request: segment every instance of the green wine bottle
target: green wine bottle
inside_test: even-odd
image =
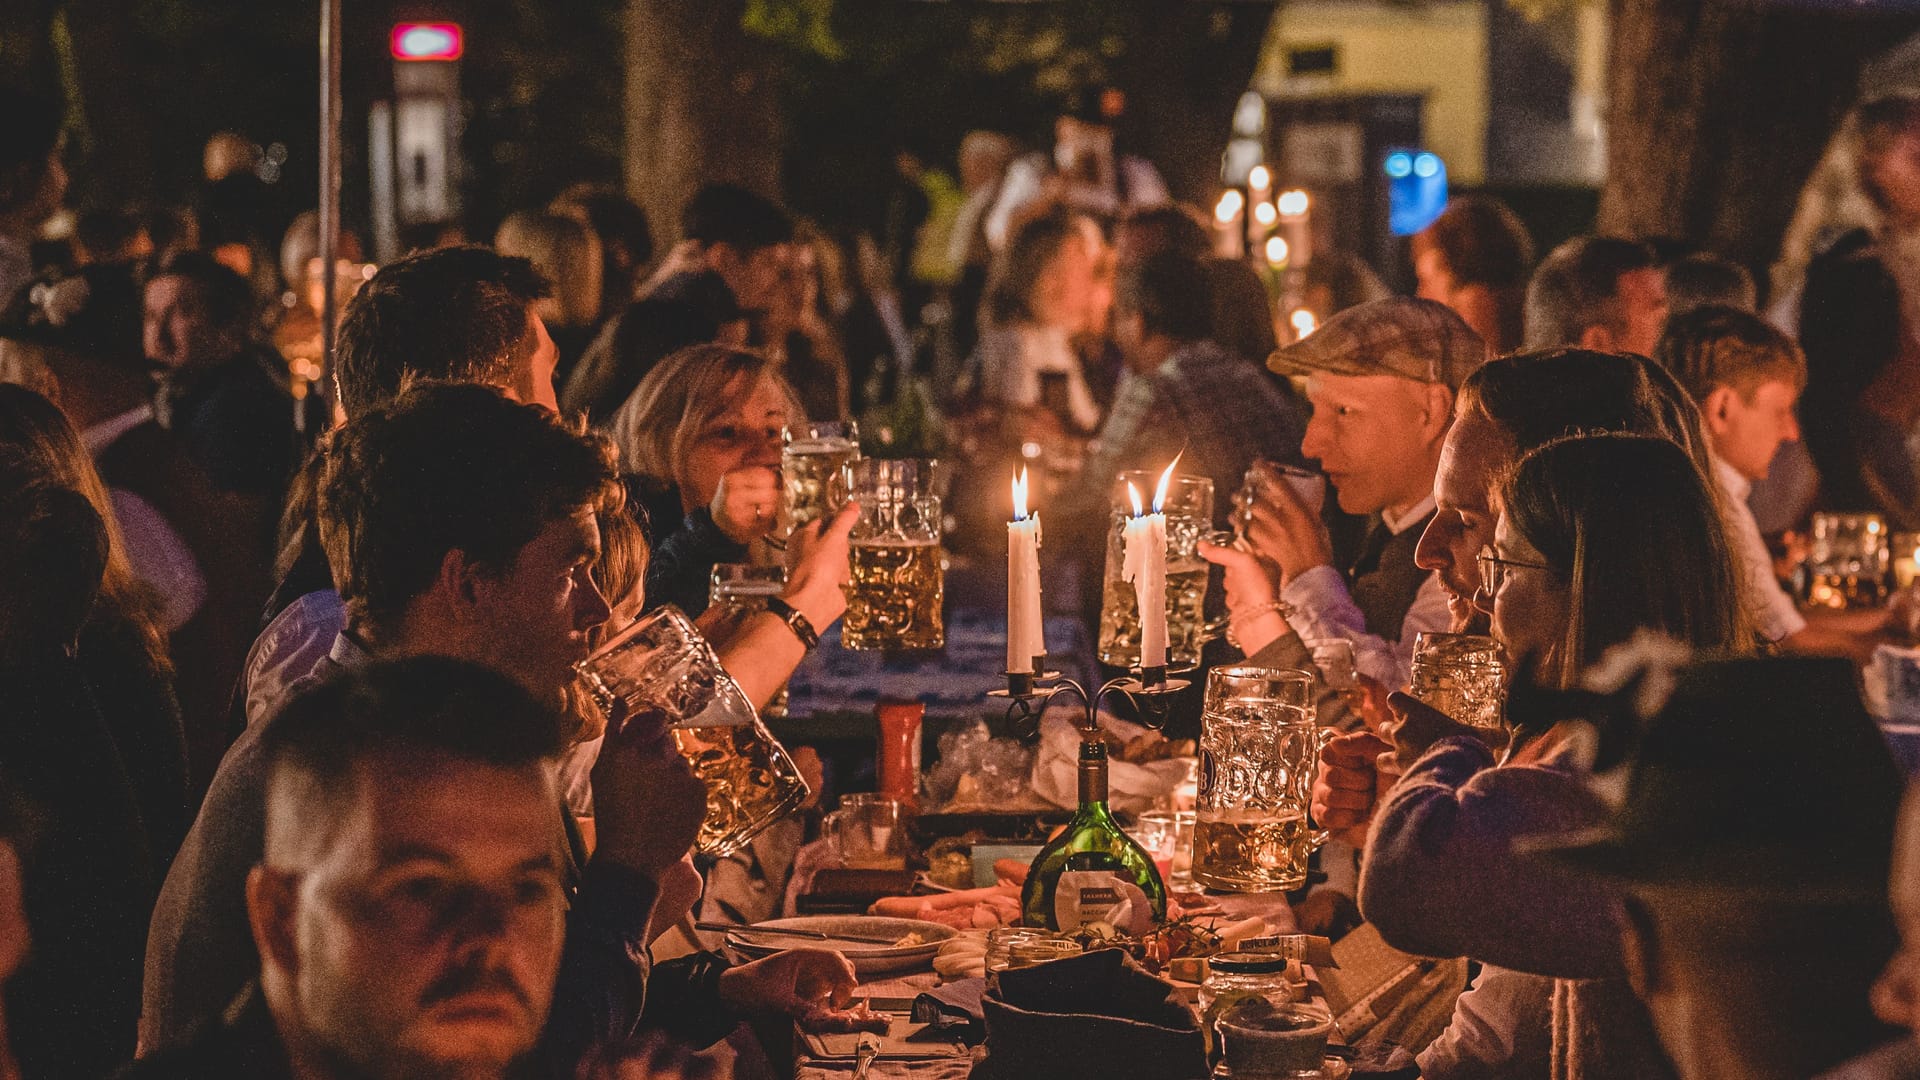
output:
[[[1152,857],[1119,827],[1108,808],[1108,757],[1106,744],[1095,737],[1083,740],[1079,758],[1079,807],[1064,829],[1044,846],[1032,862],[1022,893],[1023,922],[1029,926],[1072,931],[1089,922],[1103,921],[1137,933],[1166,918],[1166,889]],[[1063,880],[1067,882],[1068,895],[1061,895]]]

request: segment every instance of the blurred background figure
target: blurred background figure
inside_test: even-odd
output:
[[[569,186],[550,203],[548,211],[574,218],[590,229],[599,238],[602,261],[601,281],[602,293],[600,312],[602,316],[617,312],[634,299],[637,287],[654,254],[654,238],[645,210],[610,185],[583,182]]]
[[[1528,283],[1525,304],[1525,346],[1530,349],[1570,346],[1605,352],[1627,352],[1650,357],[1669,312],[1664,277],[1653,248],[1639,241],[1583,234],[1561,244],[1542,260]]]
[[[30,249],[43,223],[59,207],[67,189],[68,178],[61,155],[64,140],[62,103],[56,98],[12,89],[0,89],[0,300],[9,299],[32,277],[35,267]]]
[[[1059,208],[1088,216],[1110,227],[1130,209],[1165,203],[1170,197],[1164,180],[1151,162],[1124,152],[1117,144],[1115,127],[1125,112],[1125,94],[1113,87],[1094,87],[1073,97],[1055,120],[1051,152],[1038,152],[1019,158],[1008,167],[1001,192],[986,222],[987,239],[998,250],[1013,244],[1024,223]]]
[[[508,215],[496,231],[492,245],[503,255],[527,258],[552,287],[552,294],[535,302],[535,312],[542,318],[558,352],[555,383],[562,382],[598,331],[603,295],[603,252],[598,234],[575,217],[552,213],[524,211]]]
[[[1670,321],[1702,306],[1718,306],[1749,312],[1756,311],[1757,295],[1752,275],[1742,266],[1710,252],[1697,252],[1682,256],[1668,263],[1664,271]]]
[[[1104,325],[1112,294],[1098,279],[1105,246],[1097,227],[1088,219],[1057,211],[1022,227],[1002,257],[984,307],[980,340],[969,363],[964,390],[976,404],[1049,417],[1069,431],[1091,433],[1100,423],[1101,409],[1089,385],[1078,337]]]
[[[72,239],[75,265],[139,263],[153,255],[155,248],[149,229],[139,214],[127,209],[105,208],[84,212],[77,218]]]
[[[562,388],[559,401],[567,413],[585,412],[591,424],[604,424],[658,361],[686,346],[704,343],[744,345],[764,330],[764,321],[785,281],[794,241],[794,223],[784,209],[762,196],[733,185],[715,184],[701,188],[682,210],[682,241],[656,268],[652,278],[640,287],[641,296],[616,315],[591,345]]]
[[[1440,301],[1455,310],[1483,338],[1496,356],[1521,347],[1528,276],[1534,259],[1533,242],[1523,223],[1510,207],[1492,196],[1468,195],[1450,200],[1444,212],[1410,241],[1419,297]]]
[[[783,373],[811,417],[822,419],[850,419],[852,414],[851,394],[852,374],[827,304],[829,268],[838,268],[841,254],[831,240],[810,223],[797,225],[794,246],[760,332],[760,349],[782,366]]]

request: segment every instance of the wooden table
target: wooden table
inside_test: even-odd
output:
[[[871,1080],[964,1080],[973,1067],[971,1055],[946,1058],[908,1059],[876,1059],[868,1073]],[[1229,921],[1258,915],[1266,919],[1273,933],[1291,933],[1295,928],[1292,912],[1283,894],[1219,894],[1212,897],[1224,910]],[[938,985],[938,977],[931,970],[864,981],[856,991],[856,999],[912,999]],[[808,1056],[803,1047],[795,1056],[795,1080],[845,1080],[853,1074],[852,1059]]]

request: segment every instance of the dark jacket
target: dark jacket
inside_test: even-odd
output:
[[[249,985],[222,1016],[202,1026],[195,1035],[178,1045],[149,1054],[119,1073],[120,1080],[204,1080],[245,1077],[249,1080],[291,1080],[292,1073],[285,1049],[258,985]]]
[[[0,670],[0,787],[24,804],[28,821],[22,860],[23,906],[34,940],[25,964],[5,985],[7,1027],[23,1076],[44,1080],[96,1080],[131,1057],[140,1001],[140,959],[154,890],[148,842],[127,774],[77,661],[57,652]]]

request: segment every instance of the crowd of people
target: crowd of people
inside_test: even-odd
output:
[[[1266,283],[1115,139],[1111,94],[1064,112],[1043,151],[982,131],[961,146],[956,183],[915,165],[925,204],[917,228],[841,243],[761,193],[714,183],[687,201],[672,249],[655,253],[645,213],[611,190],[583,185],[503,220],[486,247],[444,231],[364,273],[348,236],[335,355],[318,367],[317,275],[341,273],[303,214],[273,257],[255,232],[214,226],[247,208],[232,139],[210,143],[205,218],[97,210],[48,240],[66,185],[57,101],[0,93],[0,1078],[756,1075],[740,1024],[848,1000],[855,973],[841,954],[801,947],[744,965],[698,950],[655,964],[652,947],[713,894],[714,866],[691,856],[707,797],[657,714],[605,717],[575,683],[575,663],[642,613],[671,602],[694,617],[750,700],[764,708],[845,610],[853,505],[777,539],[782,432],[808,420],[862,421],[875,452],[956,459],[954,556],[998,554],[1010,462],[1041,459],[1050,557],[1098,565],[1114,475],[1170,462],[1212,481],[1235,544],[1202,542],[1230,628],[1226,658],[1315,673],[1317,642],[1350,642],[1360,693],[1321,693],[1328,738],[1312,800],[1330,883],[1297,905],[1309,928],[1366,925],[1397,950],[1471,962],[1444,1032],[1382,1060],[1399,1075],[1450,1077],[1920,1077],[1920,916],[1920,811],[1862,699],[1857,663],[1908,628],[1907,608],[1808,614],[1782,583],[1774,544],[1820,506],[1920,521],[1909,438],[1920,409],[1912,240],[1920,212],[1920,98],[1867,102],[1849,123],[1872,220],[1822,250],[1767,311],[1741,266],[1655,238],[1576,236],[1541,256],[1516,213],[1489,196],[1460,197],[1410,245],[1418,296],[1394,297],[1359,262],[1326,256],[1316,331],[1279,325]],[[1421,632],[1490,633],[1515,666],[1505,734],[1468,726],[1403,693]],[[712,568],[740,561],[784,566],[779,602],[743,618],[705,610]]]

